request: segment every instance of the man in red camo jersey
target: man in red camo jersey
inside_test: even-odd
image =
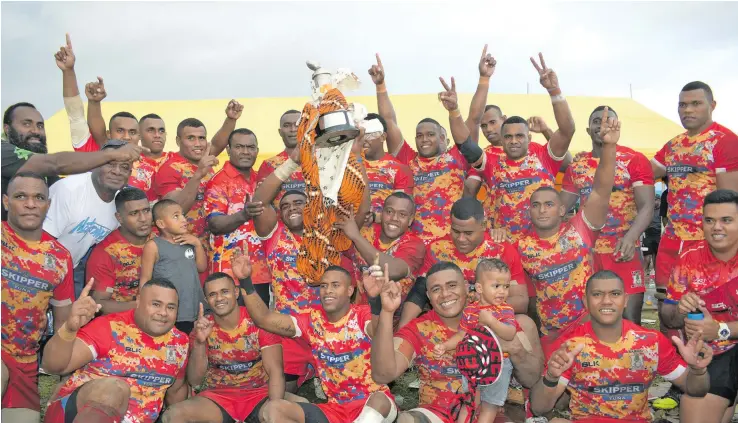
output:
[[[495,151],[487,152],[481,164],[473,166],[483,175],[483,180],[490,189],[490,193],[495,199],[496,218],[494,224],[494,229],[505,228],[514,242],[520,239],[531,228],[531,219],[528,210],[532,193],[541,187],[554,187],[556,176],[565,158],[575,130],[573,118],[567,102],[561,91],[556,73],[547,67],[543,57],[539,54],[541,65],[537,64],[533,57],[531,61],[539,74],[541,84],[549,93],[559,129],[551,137],[550,141],[544,146],[530,142],[530,129],[526,120],[518,116],[507,118],[501,128],[504,158]],[[465,126],[452,123],[451,129],[455,142],[469,136]]]
[[[481,150],[473,139],[468,140],[455,138],[456,143],[451,148],[445,149],[446,138],[439,123],[431,118],[421,119],[416,128],[416,153],[403,138],[386,88],[384,68],[377,54],[377,65],[371,68],[370,73],[373,81],[376,85],[379,115],[384,118],[387,124],[387,143],[389,152],[401,162],[408,165],[414,176],[414,188],[413,192],[417,210],[416,218],[413,225],[413,231],[427,244],[434,239],[448,234],[450,209],[454,202],[463,195],[464,181],[471,165],[461,147],[465,142],[464,151],[480,150],[469,156],[474,163],[481,155]],[[451,120],[459,120],[463,126],[464,122],[458,109],[455,90],[455,82],[452,78],[452,87],[447,87],[447,91],[438,95],[448,98],[444,103]]]
[[[707,195],[704,200],[702,229],[705,239],[693,244],[681,254],[672,272],[667,289],[667,297],[661,309],[660,317],[669,328],[684,328],[687,337],[694,337],[696,333],[701,333],[704,340],[711,346],[715,356],[707,368],[710,379],[710,390],[706,396],[697,398],[690,395],[682,395],[680,403],[680,416],[684,422],[726,422],[731,420],[738,393],[738,195],[735,191],[719,189]]]
[[[210,250],[209,255],[211,272],[224,272],[230,274],[230,262],[235,249],[246,248],[251,259],[254,269],[252,278],[256,284],[267,287],[259,292],[265,302],[269,301],[268,287],[271,280],[271,275],[267,265],[262,244],[254,230],[253,218],[263,212],[263,204],[253,199],[256,188],[256,174],[253,168],[259,150],[256,135],[249,129],[241,128],[233,131],[229,137],[227,151],[230,159],[217,174],[209,181],[205,193],[205,211],[210,232]]]
[[[600,233],[595,246],[595,262],[598,269],[611,270],[618,274],[625,282],[629,300],[626,309],[625,318],[639,325],[645,290],[644,265],[640,248],[640,237],[651,222],[653,211],[654,192],[653,183],[653,173],[648,160],[643,154],[626,147],[618,145],[616,151],[615,183],[610,200],[610,206],[606,225]],[[578,153],[566,171],[562,186],[561,198],[567,210],[571,210],[578,200],[583,204],[591,192],[595,173],[603,148],[603,144],[599,134],[602,120],[609,118],[602,115],[606,106],[599,106],[590,114],[587,131],[592,140],[592,151]],[[617,118],[615,111],[608,108],[610,116]]]
[[[542,340],[545,350],[558,331],[562,331],[585,314],[583,300],[586,281],[594,272],[594,258],[592,252],[599,232],[606,223],[610,197],[614,181],[616,161],[616,147],[620,134],[620,121],[611,118],[602,120],[600,132],[603,142],[603,149],[600,162],[595,173],[592,191],[580,212],[568,221],[563,221],[566,211],[559,193],[552,187],[541,187],[536,190],[530,200],[530,215],[534,228],[517,243],[523,267],[530,278],[529,291],[535,309],[530,310],[528,314],[539,317],[541,334],[550,335]]]
[[[362,230],[363,235],[370,233],[371,223],[381,223],[382,209],[385,199],[394,192],[400,191],[412,195],[414,184],[413,175],[408,166],[399,162],[393,155],[385,152],[384,145],[387,135],[387,123],[380,115],[370,112],[361,124],[365,131],[360,141],[366,161],[364,163],[368,176],[371,202],[371,209],[367,216],[367,220]]]
[[[40,401],[38,387],[38,363],[39,343],[46,328],[46,312],[51,305],[57,327],[67,319],[74,296],[72,259],[70,253],[57,241],[41,228],[50,203],[47,184],[42,176],[27,172],[19,172],[10,181],[7,194],[3,196],[3,206],[8,212],[8,220],[2,224],[2,420],[23,423],[39,422],[40,416]]]
[[[460,268],[451,262],[437,262],[428,272],[428,296],[432,310],[413,320],[393,335],[393,316],[401,304],[399,296],[391,294],[392,288],[382,289],[381,294],[368,288],[369,295],[381,296],[381,302],[371,298],[372,314],[379,315],[376,332],[372,340],[371,360],[373,378],[380,383],[388,383],[400,377],[412,364],[417,367],[420,381],[419,402],[418,407],[399,414],[398,423],[457,423],[453,410],[459,403],[462,385],[462,379],[454,358],[454,351],[448,351],[440,357],[434,353],[434,347],[446,341],[458,331],[464,308],[467,303],[467,284]],[[514,374],[523,386],[530,387],[537,381],[543,368],[543,356],[534,322],[526,315],[517,315],[516,320],[523,330],[510,342],[502,341],[502,350],[509,354],[514,368]]]
[[[204,387],[198,395],[167,409],[162,416],[162,423],[216,423],[257,422],[262,407],[267,400],[283,399],[284,393],[284,377],[282,369],[282,350],[280,337],[257,328],[251,319],[245,307],[238,307],[239,290],[230,275],[219,271],[208,276],[204,284],[205,297],[214,314],[204,317],[202,304],[199,318],[190,337],[191,348],[187,368],[187,379],[190,385]]]
[[[648,390],[657,374],[696,397],[705,396],[710,386],[706,368],[713,358],[712,350],[702,340],[701,333],[694,337],[685,345],[679,338],[674,337],[678,352],[667,338],[658,331],[644,328],[622,318],[622,314],[629,298],[625,292],[623,280],[610,270],[596,272],[586,283],[586,302],[590,320],[585,323],[578,323],[557,341],[560,345],[551,355],[542,377],[531,390],[531,409],[536,415],[551,412],[559,397],[568,389],[571,394],[571,420],[553,419],[551,423],[581,422],[594,423],[645,423],[653,421],[648,401]]]
[[[287,110],[280,118],[278,132],[286,149],[277,155],[267,159],[261,164],[257,174],[257,182],[260,183],[264,180],[291,157],[292,153],[297,148],[297,123],[300,118],[301,113],[296,110]],[[285,192],[294,190],[301,191],[305,191],[305,182],[300,168],[297,168],[283,184],[281,192],[275,197],[274,206],[277,207],[282,196]]]
[[[250,278],[251,267],[247,257],[240,255],[234,259],[233,270],[247,294],[245,300],[246,306],[255,324],[262,329],[286,337],[303,339],[311,348],[328,402],[321,404],[299,403],[282,400],[271,401],[264,407],[263,420],[269,423],[295,422],[300,423],[389,423],[395,421],[397,409],[388,387],[373,381],[370,362],[371,337],[374,332],[376,321],[371,315],[369,306],[350,304],[354,289],[349,272],[339,266],[330,266],[321,278],[319,287],[321,306],[309,308],[295,317],[271,311],[256,294]],[[367,270],[363,278],[375,284],[374,278],[382,278],[382,271],[372,277]]]
[[[111,233],[92,249],[86,264],[86,277],[95,279],[92,292],[93,299],[100,304],[102,314],[111,314],[135,308],[141,272],[141,260],[145,243],[152,235],[152,220],[151,207],[146,195],[142,190],[132,187],[124,187],[115,196],[116,218],[120,224],[119,228]]]
[[[511,268],[511,283],[508,303],[515,309],[516,313],[526,313],[528,306],[528,291],[525,273],[523,269],[520,256],[513,245],[506,242],[494,242],[487,231],[487,222],[482,204],[476,198],[463,198],[455,202],[451,210],[451,228],[449,234],[430,243],[427,247],[422,267],[418,272],[420,276],[416,281],[411,298],[403,307],[402,315],[399,325],[402,327],[421,313],[428,301],[426,290],[427,277],[424,277],[432,266],[441,261],[453,262],[461,268],[466,281],[473,287],[477,263],[484,258],[499,258]]]
[[[671,270],[674,268],[680,253],[689,249],[704,238],[701,225],[702,220],[701,209],[705,196],[716,189],[738,190],[738,137],[727,128],[713,121],[712,114],[716,106],[711,88],[703,82],[695,81],[685,85],[679,94],[678,111],[681,122],[686,131],[667,142],[651,161],[655,179],[661,179],[668,175],[668,220],[659,247],[656,260],[656,285],[658,291],[665,292]]]
[[[45,423],[73,422],[98,423],[130,422],[155,423],[164,404],[171,405],[186,399],[190,388],[184,380],[189,343],[188,336],[174,327],[178,305],[178,294],[172,282],[162,279],[152,279],[142,287],[135,309],[93,319],[100,306],[88,295],[93,284],[92,280],[86,285],[78,300],[73,303],[69,317],[46,345],[42,365],[50,374],[72,375],[63,382],[56,395],[51,398],[45,416]]]

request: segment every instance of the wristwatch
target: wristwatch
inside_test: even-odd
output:
[[[731,335],[731,331],[726,323],[719,323],[718,328],[718,340],[723,341],[725,341],[729,339]]]

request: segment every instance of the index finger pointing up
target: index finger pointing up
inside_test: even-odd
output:
[[[66,44],[71,50],[72,46],[71,38],[69,34],[69,33],[67,33],[65,34],[66,38]]]
[[[198,319],[203,319],[204,315],[204,308],[202,303],[200,303],[199,306],[199,315]]]
[[[375,54],[376,58],[377,64],[380,68],[384,67],[382,65],[382,62],[378,53]]]
[[[483,50],[481,58],[482,57],[483,60],[485,58],[487,54],[488,44],[485,44]]]
[[[90,279],[83,289],[81,293],[79,298],[83,298],[88,296],[94,283],[94,278],[95,277],[91,278]]]

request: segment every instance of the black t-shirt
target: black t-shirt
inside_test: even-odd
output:
[[[2,189],[2,195],[7,194],[8,184],[10,180],[23,166],[34,153],[11,144],[9,142],[3,141],[0,145],[0,150]],[[56,176],[51,176],[46,178],[49,186],[60,179]],[[2,211],[2,221],[7,221],[7,212],[3,206]]]

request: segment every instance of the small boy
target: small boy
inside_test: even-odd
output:
[[[507,341],[512,341],[515,337],[519,327],[515,319],[514,309],[506,302],[509,292],[511,273],[509,267],[502,261],[498,259],[483,259],[477,264],[475,289],[480,295],[480,302],[467,304],[463,313],[459,331],[443,343],[435,346],[434,351],[435,355],[443,355],[446,351],[455,350],[468,332],[478,326],[486,326],[491,329],[498,338]],[[504,354],[502,373],[494,384],[477,386],[475,398],[475,408],[479,414],[476,422],[481,423],[490,423],[494,421],[500,407],[504,406],[512,371],[512,364],[507,354]],[[463,412],[458,417],[463,421]]]
[[[204,301],[204,296],[199,277],[199,273],[207,270],[207,257],[205,251],[198,238],[188,232],[186,218],[180,205],[173,200],[165,199],[156,203],[152,210],[152,216],[155,224],[159,231],[159,236],[148,241],[143,248],[140,287],[153,278],[161,278],[171,281],[176,287],[179,297],[179,307],[175,324],[176,328],[188,334],[191,332],[198,317],[199,307]]]

